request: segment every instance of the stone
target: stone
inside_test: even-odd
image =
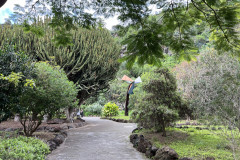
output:
[[[128,123],[128,120],[124,120],[123,123]]]
[[[216,128],[214,127],[212,127],[211,130],[216,130]]]
[[[52,151],[56,149],[57,147],[56,143],[52,140],[49,140],[47,143],[50,149],[50,151]]]
[[[147,149],[146,154],[145,152],[146,157],[150,158],[155,156],[158,149],[157,147],[153,146],[151,146],[151,147]]]
[[[38,127],[37,131],[44,131],[46,127],[42,126],[43,127]]]
[[[185,158],[181,158],[178,160],[192,160],[192,158],[184,157]]]
[[[46,123],[49,124],[63,124],[64,122],[64,120],[60,119],[54,119],[50,120]]]
[[[7,132],[11,132],[17,130],[17,129],[12,128],[8,128],[4,130]]]
[[[137,138],[138,140],[138,134],[133,134],[131,135],[130,136],[130,142],[134,144],[134,143],[136,140]]]
[[[215,158],[213,157],[208,157],[204,158],[204,160],[215,160]]]
[[[202,128],[200,127],[195,127],[197,128],[195,129],[202,130]]]
[[[68,129],[68,125],[67,124],[63,124],[60,126],[62,130],[67,130]]]
[[[66,138],[68,134],[67,133],[66,131],[61,130],[60,133],[62,135]]]
[[[158,149],[154,158],[154,160],[178,160],[179,157],[175,150],[174,150],[171,148],[167,146],[165,147],[164,147],[160,149]]]
[[[150,149],[152,145],[151,145],[150,141],[146,140],[143,135],[141,135],[139,136],[139,140],[138,144],[137,149],[139,152],[146,153],[146,152],[149,147]]]
[[[60,134],[58,134],[53,140],[56,144],[58,146],[64,142],[65,138],[66,137]]]
[[[55,127],[53,131],[56,132],[60,132],[61,131],[61,127]]]

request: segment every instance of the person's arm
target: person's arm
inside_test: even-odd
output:
[[[8,1],[6,0],[0,0],[0,8]]]

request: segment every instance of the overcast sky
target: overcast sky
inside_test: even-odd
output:
[[[20,6],[24,6],[25,4],[25,0],[7,0],[7,1],[3,7],[1,8],[0,9],[0,24],[5,22],[5,18],[8,18],[11,13],[13,12],[14,4],[17,4],[15,3],[22,5]],[[112,27],[113,26],[119,24],[119,22],[116,17],[111,18],[105,20],[106,26],[105,24],[106,28],[111,29]]]

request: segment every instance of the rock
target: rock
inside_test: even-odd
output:
[[[47,143],[50,149],[50,151],[52,151],[56,149],[57,147],[56,143],[52,140],[49,140]]]
[[[143,135],[141,135],[139,136],[139,140],[138,144],[137,149],[139,152],[146,153],[147,149],[152,147],[151,143],[149,142],[151,141],[146,140]]]
[[[138,138],[138,134],[133,134],[131,135],[130,136],[130,142],[134,144],[134,143]]]
[[[11,132],[17,130],[17,129],[12,128],[8,128],[4,130],[7,132]]]
[[[123,123],[128,123],[128,120],[124,120]]]
[[[52,127],[48,126],[47,127],[46,125],[45,130],[50,131],[48,130],[53,130]]]
[[[62,131],[61,129],[60,134],[62,135],[66,138],[68,134],[67,133],[66,131]]]
[[[36,130],[39,131],[44,131],[46,127],[42,126],[43,127],[40,127]]]
[[[190,128],[187,126],[182,127],[185,129]]]
[[[216,130],[216,128],[214,127],[212,127],[211,130]]]
[[[54,120],[50,120],[46,123],[49,124],[63,124],[64,122],[64,120],[60,119],[52,119]]]
[[[200,127],[195,127],[197,128],[195,129],[202,130],[202,128]]]
[[[55,127],[53,131],[56,132],[60,132],[61,131],[61,127],[56,127],[56,129]]]
[[[174,150],[169,147],[164,147],[162,148],[157,150],[156,154],[154,158],[154,160],[178,160],[178,156],[179,157],[175,150]]]
[[[60,134],[58,134],[53,140],[56,144],[58,146],[64,142],[65,138],[66,137]]]
[[[132,132],[133,133],[137,132],[143,129],[143,127],[137,127],[139,128],[135,128]]]
[[[215,158],[213,157],[207,157],[203,160],[215,160]]]
[[[62,130],[67,130],[68,129],[68,125],[67,124],[63,124],[60,126]]]
[[[192,158],[184,157],[185,158],[181,158],[178,160],[192,160]]]
[[[157,147],[153,146],[149,148],[148,148],[145,154],[146,156],[146,157],[150,158],[155,156],[158,149]]]

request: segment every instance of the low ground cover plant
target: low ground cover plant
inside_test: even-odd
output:
[[[0,138],[0,159],[5,160],[34,160],[44,160],[47,153],[48,155],[49,151],[50,153],[48,145],[46,144],[42,141],[36,138],[20,136],[16,138],[3,139],[5,138]]]
[[[210,130],[212,129],[207,130],[203,129],[204,130],[199,130],[192,126],[193,127],[180,129],[178,128],[167,128],[167,137],[163,137],[160,133],[154,133],[150,130],[143,130],[138,133],[140,134],[144,134],[145,137],[149,138],[153,144],[157,147],[161,148],[164,146],[168,146],[173,149],[178,153],[180,158],[187,157],[191,158],[195,160],[201,160],[207,157],[213,157],[219,160],[226,160],[239,159],[240,155],[240,152],[237,150],[233,152],[232,144],[228,141],[227,137],[230,136],[231,132],[237,132],[237,131],[226,129],[228,128],[223,128],[220,130]],[[240,138],[238,135],[238,139]]]

